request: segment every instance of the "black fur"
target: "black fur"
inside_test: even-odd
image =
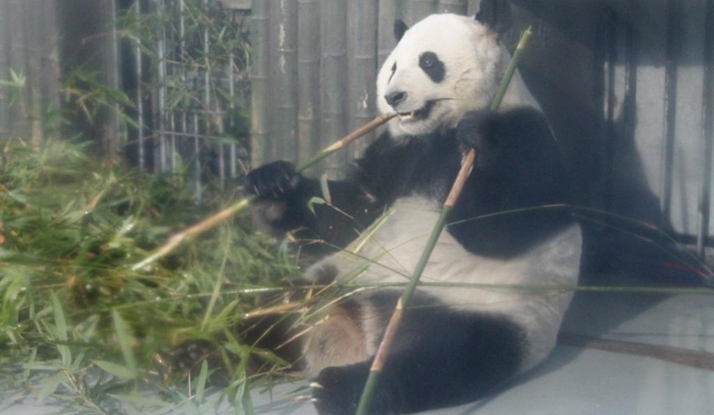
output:
[[[511,7],[506,1],[500,0],[481,0],[478,13],[475,15],[475,19],[500,35],[505,33],[512,28],[512,20]]]
[[[422,54],[419,59],[419,65],[420,67],[434,83],[439,83],[443,81],[446,75],[446,71],[444,63],[439,59],[437,54],[429,51]]]
[[[453,312],[443,304],[423,293],[416,293],[411,306],[407,309],[389,355],[370,407],[370,414],[408,413],[464,403],[481,398],[514,376],[519,368],[522,357],[522,333],[517,326],[504,319],[491,316]],[[315,404],[320,414],[345,415],[354,413],[367,377],[371,361],[348,366],[328,368],[322,371],[314,381],[323,387],[314,389]],[[385,325],[400,294],[395,291],[382,291],[361,299],[381,308],[379,314]]]
[[[405,33],[409,28],[408,27],[404,21],[400,19],[396,19],[394,22],[394,35],[397,42],[399,42]]]
[[[458,222],[447,230],[472,253],[502,258],[510,258],[522,253],[573,222],[569,213],[559,208],[541,208],[545,205],[568,203],[569,184],[554,141],[543,115],[535,109],[521,108],[502,113],[484,111],[468,113],[456,129],[442,131],[422,136],[394,139],[385,133],[367,149],[346,180],[329,182],[333,205],[316,205],[314,215],[306,205],[312,197],[321,195],[319,181],[300,178],[295,186],[281,186],[289,191],[281,195],[288,206],[282,218],[271,224],[282,232],[297,229],[296,235],[303,239],[324,241],[332,248],[344,247],[399,197],[419,195],[443,202],[460,167],[464,148],[475,148],[478,155],[475,167],[450,218],[450,222]],[[277,186],[261,183],[268,177],[279,177],[281,182],[291,167],[286,167],[285,162],[277,162],[260,167],[249,174],[247,190],[273,189]],[[268,197],[272,197],[274,190],[268,190]],[[478,218],[492,214],[496,215],[488,218]]]

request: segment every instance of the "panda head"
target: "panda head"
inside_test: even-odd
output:
[[[400,115],[389,123],[390,133],[395,136],[426,134],[441,129],[455,126],[465,112],[487,107],[498,88],[502,76],[510,59],[508,52],[499,44],[499,31],[490,16],[481,11],[475,18],[451,14],[436,14],[428,17],[409,28],[400,20],[395,22],[395,35],[399,43],[386,60],[379,73],[377,81],[377,104],[380,112],[396,112]],[[500,17],[501,22],[507,19]]]

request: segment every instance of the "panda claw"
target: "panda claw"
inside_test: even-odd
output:
[[[308,385],[311,387],[317,389],[324,389],[324,386],[316,382],[313,382]]]

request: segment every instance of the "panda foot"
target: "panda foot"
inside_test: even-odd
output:
[[[360,365],[353,365],[345,367],[330,367],[322,370],[317,377],[310,385],[312,388],[312,398],[319,415],[352,415],[356,412],[358,403],[367,378],[368,372],[367,368]]]

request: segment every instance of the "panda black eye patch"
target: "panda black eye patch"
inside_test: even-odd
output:
[[[429,51],[420,55],[419,61],[419,65],[422,69],[433,82],[438,83],[444,80],[445,74],[445,68],[444,64],[438,57],[434,52]]]

